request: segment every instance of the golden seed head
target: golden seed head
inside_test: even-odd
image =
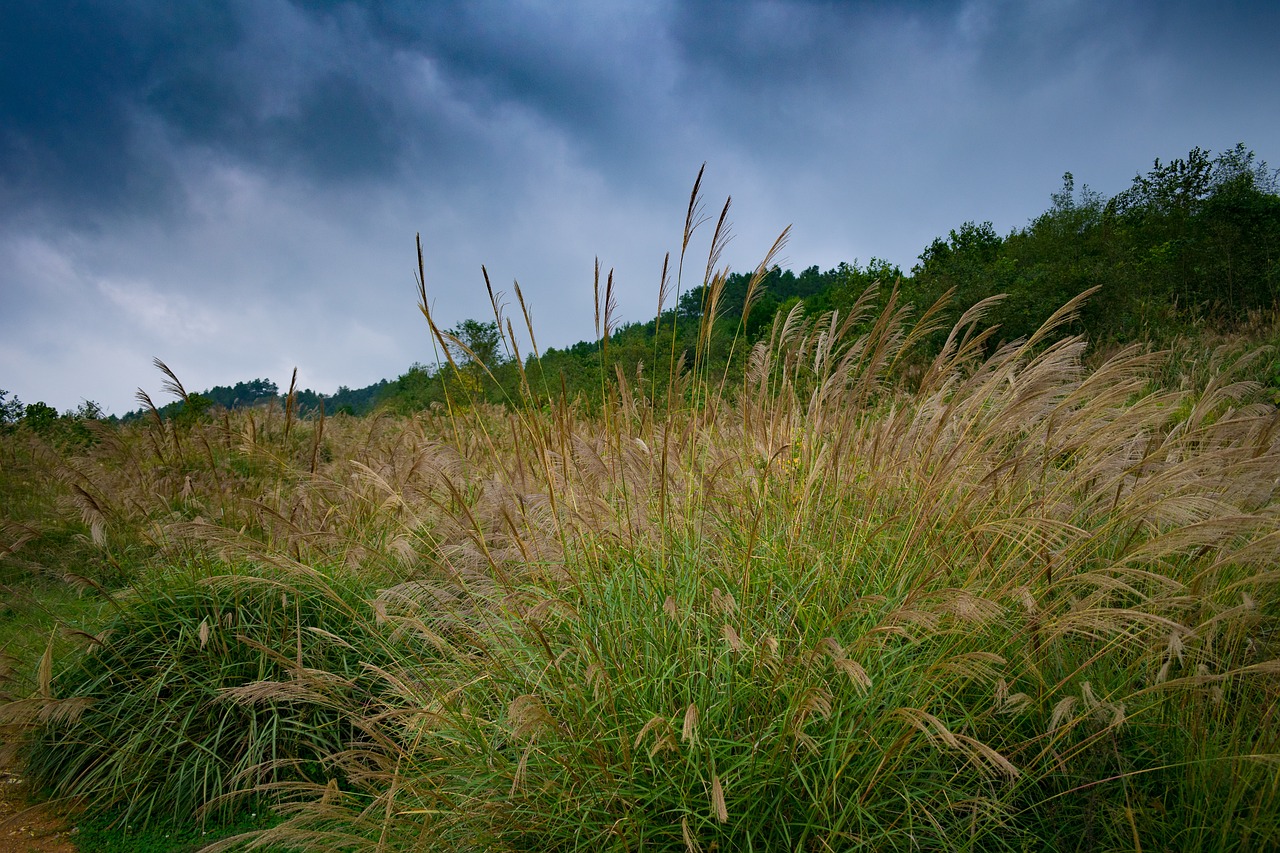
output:
[[[695,703],[691,703],[686,710],[683,721],[681,741],[688,742],[694,738],[699,719],[699,711]]]

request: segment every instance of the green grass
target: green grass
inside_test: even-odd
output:
[[[144,827],[177,814],[220,820],[234,814],[256,787],[293,778],[326,780],[323,757],[348,745],[354,732],[341,705],[358,707],[369,688],[363,665],[376,661],[377,648],[360,647],[370,579],[358,580],[340,571],[331,577],[303,569],[288,575],[247,575],[227,566],[199,564],[183,567],[138,586],[81,652],[55,667],[47,689],[21,706],[40,726],[25,751],[26,772],[53,797],[82,798],[91,812],[117,810],[124,821]],[[323,670],[331,678],[330,696],[299,687],[295,673],[304,668]]]
[[[213,843],[268,828],[280,820],[264,806],[257,812],[250,805],[218,824],[201,824],[188,821],[176,821],[170,824],[158,823],[139,828],[129,824],[124,816],[118,813],[100,812],[89,818],[78,821],[75,844],[79,853],[193,853]],[[226,848],[230,851],[243,851],[249,849],[247,843]]]

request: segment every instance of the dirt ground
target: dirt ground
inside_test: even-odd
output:
[[[8,773],[0,772],[0,853],[77,853],[74,841],[74,828],[66,818],[47,805],[33,805],[28,801],[26,786],[20,778]]]

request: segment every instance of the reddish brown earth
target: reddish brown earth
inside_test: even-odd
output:
[[[60,813],[48,804],[31,804],[26,787],[20,778],[8,773],[0,772],[0,853],[76,853],[73,830],[65,815]]]

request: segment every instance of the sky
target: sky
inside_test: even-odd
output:
[[[665,253],[678,253],[690,191],[701,164],[707,212],[715,216],[730,195],[733,239],[721,260],[736,272],[752,271],[785,226],[793,226],[781,265],[795,270],[882,258],[909,270],[929,242],[972,219],[1008,233],[1046,210],[1065,173],[1109,197],[1143,171],[1199,146],[1218,153],[1242,141],[1265,161],[1280,162],[1280,3],[946,0],[896,2],[615,2],[222,0],[6,0],[0,6],[0,390],[67,411],[90,399],[114,415],[134,410],[138,387],[166,402],[152,358],[162,358],[191,391],[260,377],[325,393],[393,378],[436,357],[416,302],[416,234],[422,234],[429,300],[439,326],[492,317],[480,266],[510,303],[518,280],[542,349],[594,338],[593,266],[614,271],[621,320],[652,319]],[[700,284],[711,225],[694,238],[684,286]]]

